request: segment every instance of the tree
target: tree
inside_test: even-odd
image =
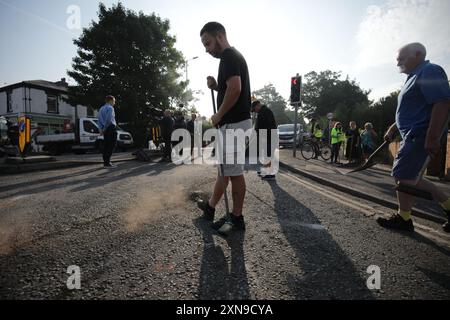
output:
[[[143,144],[145,136],[145,128],[154,124],[164,108],[176,106],[185,90],[187,83],[176,81],[181,75],[177,70],[183,66],[184,59],[181,53],[174,48],[176,38],[169,35],[170,24],[168,20],[164,20],[155,14],[147,15],[128,10],[120,2],[108,9],[103,4],[99,4],[99,22],[93,22],[89,28],[84,29],[82,35],[73,42],[78,46],[77,56],[73,58],[72,71],[68,71],[68,75],[76,81],[76,85],[69,88],[70,102],[74,104],[78,103],[97,108],[103,104],[106,95],[111,94],[117,98],[116,116],[118,121],[127,123],[138,144]]]
[[[277,124],[283,124],[291,122],[289,118],[286,114],[286,102],[280,94],[276,90],[273,84],[268,84],[261,89],[254,91],[252,95],[254,96],[264,104],[266,104],[272,111],[276,120]]]

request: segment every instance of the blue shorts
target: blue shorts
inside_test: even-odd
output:
[[[398,180],[415,180],[420,173],[428,157],[428,153],[425,149],[425,137],[411,137],[407,136],[401,143],[397,154],[395,158],[393,166],[391,175]]]

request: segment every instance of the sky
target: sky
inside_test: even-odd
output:
[[[211,97],[205,81],[208,75],[217,76],[219,61],[206,53],[200,41],[199,32],[203,25],[210,21],[218,21],[226,27],[229,43],[243,54],[248,64],[252,91],[260,89],[269,83],[273,84],[279,93],[287,100],[290,92],[290,78],[298,73],[304,75],[311,71],[319,72],[324,70],[341,71],[343,76],[357,81],[364,90],[371,90],[370,98],[375,101],[400,88],[406,76],[398,73],[395,60],[398,48],[409,42],[422,42],[427,48],[429,61],[439,64],[449,73],[450,69],[450,0],[276,0],[229,0],[225,1],[205,0],[122,0],[123,6],[137,12],[154,13],[170,21],[170,34],[177,38],[176,47],[188,61],[188,76],[191,89],[195,91],[198,99],[196,106],[202,115],[209,117],[212,113]],[[0,55],[0,86],[27,80],[38,80],[57,81],[64,77],[73,83],[67,74],[77,49],[73,42],[92,21],[98,21],[98,0],[0,0],[0,37],[2,41]],[[118,1],[104,0],[104,4],[109,7]],[[183,81],[185,76],[184,70],[180,70]]]

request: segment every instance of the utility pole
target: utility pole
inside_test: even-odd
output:
[[[290,97],[291,103],[295,108],[294,130],[293,144],[293,155],[294,159],[296,156],[297,144],[298,138],[297,140],[298,116],[298,109],[300,105],[301,107],[301,90],[302,78],[297,72],[296,76],[291,78],[291,95]]]

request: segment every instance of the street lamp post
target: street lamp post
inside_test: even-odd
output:
[[[198,58],[198,56],[196,56],[190,59],[186,60],[185,61],[185,69],[186,83],[188,80],[188,65],[189,61],[190,61],[194,60]]]

